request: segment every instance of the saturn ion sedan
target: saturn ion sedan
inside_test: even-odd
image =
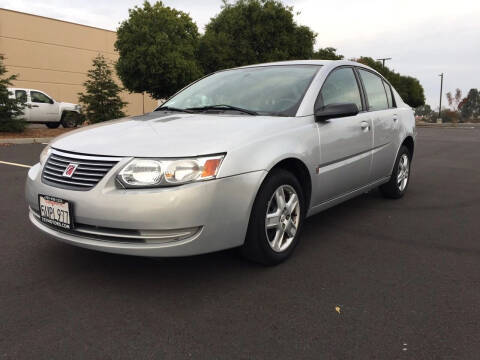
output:
[[[388,198],[401,198],[408,189],[415,137],[415,124],[412,109],[406,105],[391,84],[377,72],[359,63],[347,61],[290,61],[242,67],[216,72],[193,83],[177,93],[151,113],[107,122],[79,129],[53,140],[40,154],[40,162],[30,169],[26,184],[26,194],[31,222],[44,233],[69,244],[112,253],[161,257],[194,255],[238,247],[247,259],[266,264],[277,264],[289,257],[299,242],[302,224],[307,217],[377,187]]]

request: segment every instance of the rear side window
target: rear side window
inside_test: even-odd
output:
[[[367,97],[370,112],[371,111],[388,109],[389,105],[388,104],[387,96],[383,84],[383,80],[378,76],[368,71],[362,69],[358,69],[364,86]]]
[[[348,67],[344,67],[332,71],[324,83],[320,92],[320,95],[316,102],[315,107],[316,109],[322,106],[341,103],[352,103],[356,104],[359,110],[362,110],[362,104],[360,92],[356,78],[353,69]]]
[[[15,98],[20,101],[23,102],[27,102],[27,94],[25,90],[15,90]]]
[[[396,107],[395,106],[394,102],[393,104],[392,91],[390,85],[384,81],[383,82],[384,86],[387,96],[388,104],[390,108]]]

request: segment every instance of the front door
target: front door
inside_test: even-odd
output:
[[[32,90],[30,93],[30,100],[29,104],[30,112],[30,121],[35,122],[41,122],[58,121],[58,104],[42,92]]]
[[[370,176],[371,160],[371,152],[373,140],[372,131],[372,120],[370,114],[365,111],[361,96],[360,87],[352,67],[340,67],[332,71],[325,81],[320,92],[315,108],[337,103],[355,103],[360,111],[358,115],[317,122],[320,145],[320,163],[317,170],[317,183],[319,190],[319,197],[315,203],[319,204],[328,201],[362,187],[368,184]]]

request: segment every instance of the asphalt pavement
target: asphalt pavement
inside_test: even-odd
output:
[[[55,241],[40,233],[29,223],[24,198],[24,182],[28,169],[0,163],[0,359],[480,359],[480,128],[472,129],[419,129],[410,185],[406,196],[400,200],[386,200],[373,191],[308,219],[300,243],[291,259],[278,267],[263,267],[244,261],[233,250],[186,258],[154,259],[104,254],[74,247]],[[37,162],[42,144],[0,146],[0,161],[31,165]]]

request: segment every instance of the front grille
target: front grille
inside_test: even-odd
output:
[[[47,184],[52,186],[74,190],[88,190],[92,188],[118,163],[119,159],[112,157],[94,156],[65,152],[53,149],[45,164],[42,174],[42,181]],[[65,177],[63,174],[69,164],[77,164],[78,166],[71,177]]]

